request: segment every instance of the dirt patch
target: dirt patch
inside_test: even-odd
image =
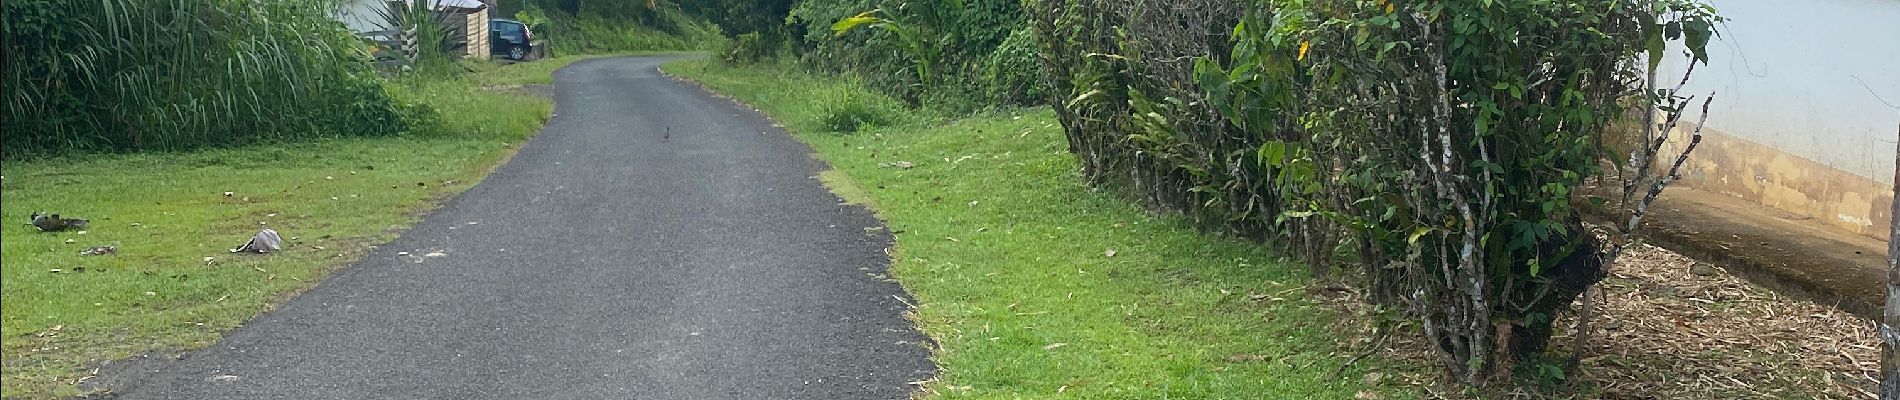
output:
[[[80,391],[87,394],[78,399],[108,399],[117,398],[112,389],[131,386],[141,382],[143,378],[154,375],[159,371],[174,363],[184,356],[185,352],[180,350],[150,352],[140,354],[124,359],[103,361],[92,367],[78,383]]]
[[[1645,222],[1644,232],[1659,245],[1698,259],[1720,264],[1747,279],[1793,296],[1839,307],[1849,312],[1868,318],[1878,316],[1885,297],[1884,283],[1886,264],[1884,242],[1819,224],[1791,214],[1777,212],[1764,206],[1710,192],[1673,187],[1658,202]]]
[[[1589,342],[1591,356],[1585,359],[1583,377],[1600,384],[1606,398],[1706,398],[1710,399],[1763,398],[1872,399],[1880,351],[1873,322],[1832,307],[1786,297],[1732,275],[1727,269],[1646,244],[1625,256],[1603,285],[1601,328]],[[1568,318],[1560,326],[1570,326]]]
[[[872,210],[877,210],[872,196],[860,187],[842,171],[834,169],[822,171],[816,178],[841,199],[845,204],[862,206]]]

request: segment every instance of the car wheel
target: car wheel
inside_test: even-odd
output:
[[[512,45],[508,51],[508,58],[517,61],[521,61],[525,59],[527,55],[526,46],[518,45]]]

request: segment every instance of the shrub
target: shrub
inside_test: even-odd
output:
[[[1644,91],[1644,54],[1652,71],[1668,41],[1679,40],[1699,60],[1718,17],[1695,0],[1484,1],[1330,0],[1187,0],[1169,3],[1120,0],[1046,0],[1033,12],[1057,113],[1086,175],[1098,184],[1119,185],[1159,206],[1179,210],[1207,224],[1263,238],[1283,238],[1324,277],[1343,248],[1362,266],[1367,300],[1407,312],[1455,381],[1474,386],[1515,372],[1513,362],[1541,356],[1553,329],[1551,320],[1598,279],[1622,242],[1599,244],[1571,207],[1583,180],[1601,172],[1604,131],[1631,98],[1637,106],[1679,110],[1684,100],[1669,91]]]
[[[1046,92],[1033,31],[1026,27],[1013,31],[990,55],[984,70],[983,81],[987,86],[988,97],[1000,103],[1016,105],[1028,105],[1037,104],[1045,101]]]
[[[821,71],[848,74],[864,77],[868,85],[899,97],[912,105],[928,104],[958,112],[979,109],[989,98],[991,85],[986,74],[998,47],[1013,33],[1021,30],[1025,23],[1021,0],[939,0],[917,1],[876,0],[808,0],[799,2],[789,11],[788,20],[806,33],[800,46],[804,63]],[[1033,37],[1023,37],[1018,42],[1033,49]]]
[[[547,39],[555,54],[594,54],[643,51],[684,51],[701,49],[719,34],[711,27],[691,19],[676,9],[666,8],[651,12],[651,16],[630,21],[625,17],[588,11],[577,15],[546,8],[531,8],[523,11],[535,10],[542,13],[529,19],[539,19],[540,27],[532,28],[541,37]],[[662,20],[657,27],[638,22],[647,19]]]
[[[1645,75],[1652,73],[1667,41],[1680,40],[1698,59],[1719,18],[1696,0],[1598,0],[1556,3],[1534,0],[1369,3],[1352,0],[1276,0],[1256,9],[1242,24],[1229,68],[1217,68],[1211,57],[1199,65],[1200,80],[1223,115],[1248,132],[1276,133],[1290,140],[1262,142],[1262,166],[1283,179],[1282,193],[1307,205],[1285,211],[1329,220],[1350,231],[1363,245],[1362,262],[1379,267],[1367,276],[1374,298],[1409,311],[1456,381],[1473,386],[1514,372],[1514,363],[1543,357],[1557,314],[1605,275],[1604,261],[1613,261],[1621,243],[1602,243],[1585,228],[1571,204],[1583,202],[1578,190],[1584,179],[1597,175],[1605,158],[1603,138],[1613,119],[1627,114],[1625,98],[1644,108],[1681,106],[1675,100],[1644,91]],[[1319,168],[1328,165],[1355,165],[1349,169]]]
[[[768,60],[776,55],[777,46],[773,43],[764,40],[761,34],[756,32],[735,35],[731,38],[721,42],[721,46],[716,48],[716,54],[722,56],[720,60],[729,64],[753,64]]]

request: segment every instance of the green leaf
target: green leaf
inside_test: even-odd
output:
[[[1665,50],[1665,40],[1660,26],[1653,24],[1649,24],[1644,27],[1645,43],[1645,49],[1648,55],[1648,70],[1652,72],[1656,70],[1660,64]]]
[[[833,24],[832,28],[835,35],[841,36],[856,28],[866,25],[877,25],[888,24],[892,21],[874,16],[881,11],[878,10],[871,10],[859,14],[855,16],[842,19]]]
[[[1288,146],[1284,141],[1267,141],[1261,145],[1258,151],[1258,157],[1260,162],[1265,165],[1275,167],[1285,166]]]
[[[1096,98],[1107,96],[1108,93],[1100,89],[1095,89],[1077,96],[1068,103],[1068,107],[1074,108],[1087,103]]]
[[[1387,53],[1402,42],[1386,42],[1376,54],[1375,59],[1378,60],[1384,60]]]
[[[1421,226],[1414,229],[1408,236],[1406,240],[1408,244],[1414,244],[1424,235],[1432,231],[1431,227]]]
[[[1695,60],[1707,64],[1706,46],[1713,32],[1713,28],[1707,21],[1699,20],[1692,20],[1684,22],[1684,31],[1685,45],[1692,54]]]
[[[1473,160],[1470,164],[1471,166],[1496,174],[1503,174],[1503,169],[1501,165],[1497,163],[1481,160]]]

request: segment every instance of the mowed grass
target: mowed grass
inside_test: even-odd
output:
[[[1414,389],[1364,382],[1367,371],[1390,371],[1394,366],[1376,357],[1360,362],[1338,377],[1332,375],[1356,350],[1340,350],[1329,327],[1336,314],[1304,298],[1304,268],[1278,261],[1275,253],[1259,245],[1202,235],[1176,218],[1153,216],[1111,194],[1084,186],[1052,113],[1045,109],[1002,111],[979,117],[950,120],[920,110],[896,126],[847,135],[822,132],[825,103],[839,92],[865,89],[780,66],[730,68],[702,61],[668,63],[664,69],[758,107],[789,128],[841,172],[822,176],[848,199],[877,207],[898,239],[892,273],[918,300],[914,320],[939,344],[934,357],[942,369],[939,379],[924,386],[926,397],[952,399],[1081,398],[1295,399],[1412,398]]]
[[[390,87],[402,100],[434,105],[438,122],[405,136],[265,144],[182,153],[80,155],[0,164],[0,270],[0,348],[5,349],[0,398],[54,398],[81,394],[81,384],[99,363],[145,353],[166,353],[201,347],[279,301],[316,283],[330,272],[361,257],[371,246],[389,241],[444,198],[471,187],[539,128],[553,108],[550,100],[481,89],[495,80],[552,71],[533,63],[497,68],[471,76],[407,80]],[[92,220],[85,232],[42,233],[26,224],[35,210]],[[266,255],[227,253],[261,228],[273,228],[288,241],[283,251]],[[95,246],[117,246],[116,255],[79,256],[80,250]]]

